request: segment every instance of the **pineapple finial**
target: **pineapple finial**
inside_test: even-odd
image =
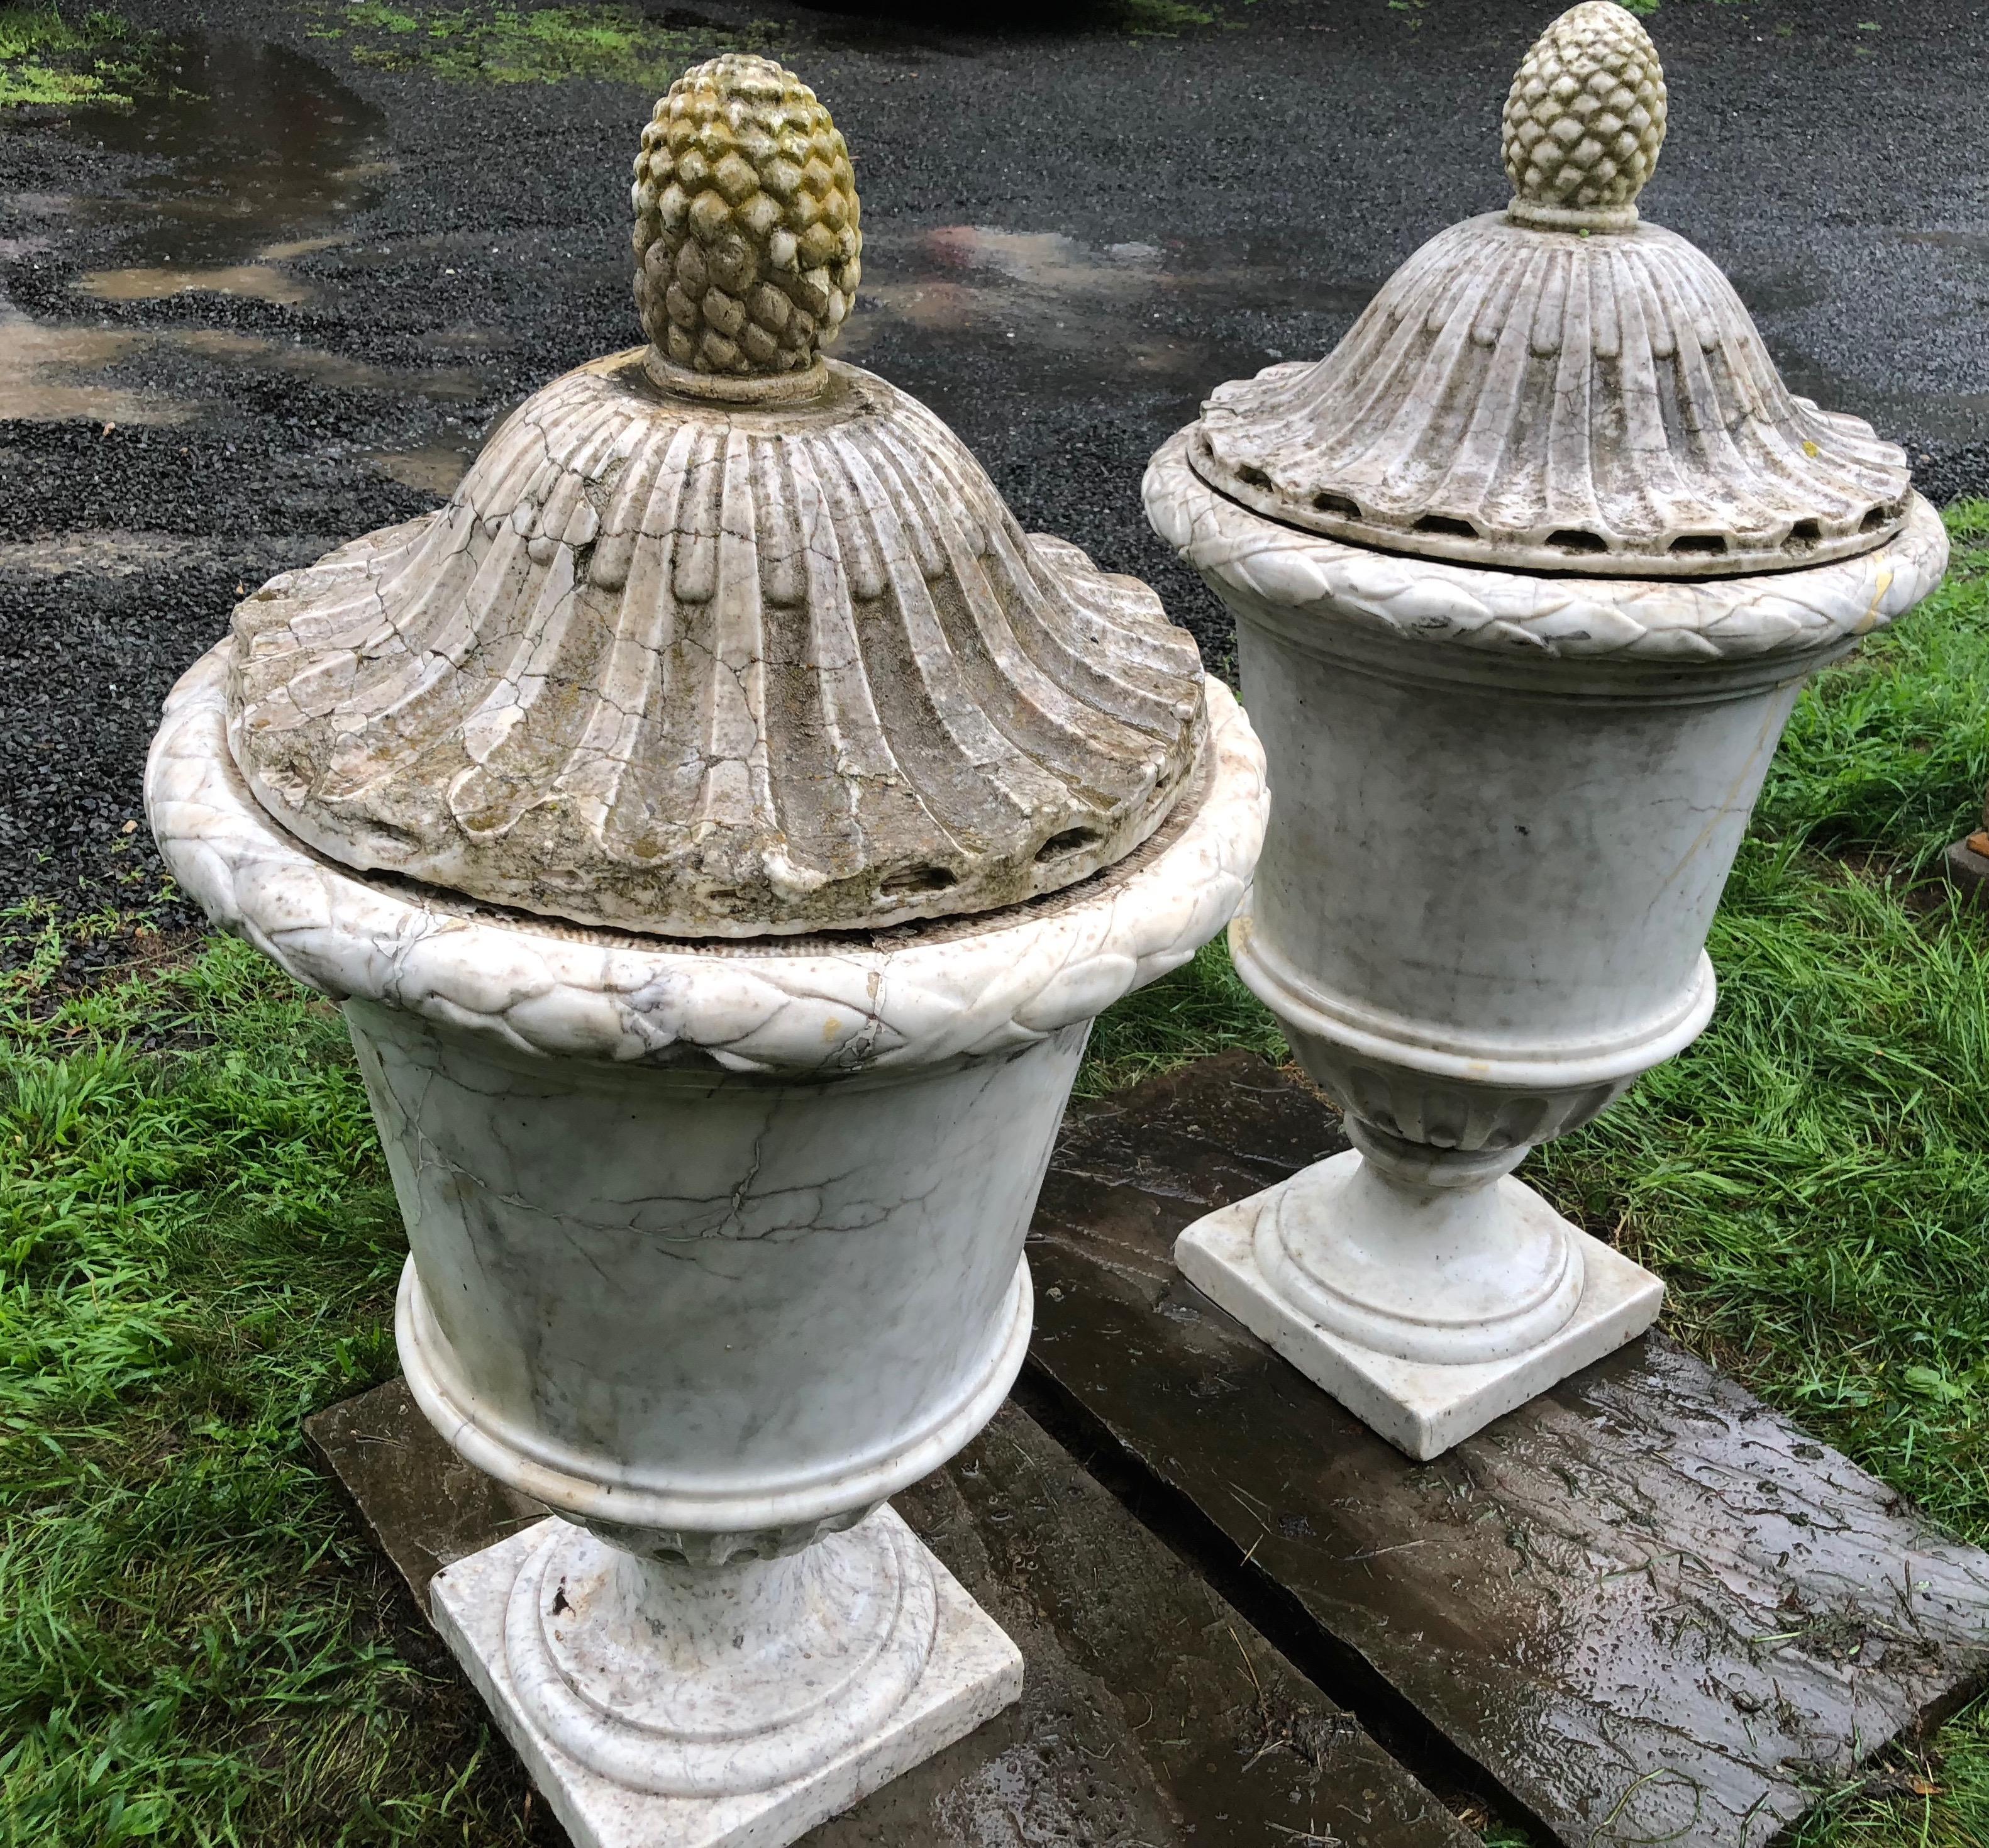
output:
[[[1667,90],[1656,48],[1638,19],[1616,0],[1584,0],[1554,20],[1531,46],[1516,73],[1503,113],[1503,161],[1516,193],[1508,215],[1522,222],[1558,229],[1618,229],[1637,222],[1635,200],[1654,168],[1665,131]]]
[[[851,309],[860,274],[859,205],[845,142],[812,90],[778,63],[754,55],[728,53],[688,69],[656,104],[635,163],[635,297],[652,345],[651,369],[673,383],[738,381],[736,395],[760,394],[761,381],[799,387]]]

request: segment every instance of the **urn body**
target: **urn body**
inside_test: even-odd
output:
[[[1587,1121],[1639,1073],[1687,1044],[1709,1017],[1716,985],[1703,948],[1721,891],[1801,682],[1828,654],[1710,668],[1445,658],[1419,642],[1353,644],[1331,612],[1269,611],[1233,595],[1245,699],[1277,773],[1272,817],[1247,913],[1232,929],[1244,976],[1281,1017],[1301,1062],[1344,1108],[1392,1135],[1438,1148],[1471,1151],[1523,1147]]]
[[[522,1054],[375,1002],[345,1004],[412,1247],[399,1324],[403,1361],[425,1410],[471,1460],[598,1532],[645,1552],[781,1552],[867,1508],[943,1462],[992,1414],[1022,1362],[1030,1322],[1023,1236],[1087,1032],[1079,1022],[1019,1049],[931,1066],[801,1080],[694,1065],[660,1068]]]

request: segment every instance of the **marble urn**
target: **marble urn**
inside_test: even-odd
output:
[[[1428,1458],[1648,1327],[1661,1305],[1659,1281],[1564,1218],[1511,1173],[1533,1146],[1583,1125],[1706,1027],[1716,988],[1704,941],[1751,809],[1801,683],[1926,596],[1946,568],[1942,523],[1911,489],[1902,451],[1786,389],[1746,309],[1716,266],[1683,239],[1640,218],[1635,200],[1659,154],[1667,91],[1644,28],[1614,0],[1592,0],[1556,19],[1526,56],[1503,113],[1510,206],[1445,230],[1408,259],[1330,355],[1222,386],[1153,460],[1144,483],[1148,516],[1235,615],[1244,700],[1268,755],[1274,801],[1261,865],[1228,940],[1242,975],[1279,1019],[1303,1065],[1341,1108],[1353,1149],[1191,1227],[1175,1248],[1184,1273],[1368,1423],[1413,1457]]]
[[[147,814],[171,869],[208,914],[344,1008],[411,1243],[397,1313],[400,1358],[421,1408],[460,1455],[555,1512],[435,1579],[435,1618],[577,1845],[785,1843],[982,1721],[1019,1692],[1021,1657],[887,1505],[992,1416],[1023,1359],[1032,1310],[1023,1237],[1093,1015],[1190,956],[1235,909],[1261,845],[1268,799],[1253,733],[1150,589],[1018,524],[964,446],[915,400],[820,350],[849,310],[860,273],[860,214],[846,146],[812,91],[777,64],[736,55],[690,70],[657,107],[635,165],[635,293],[648,345],[587,364],[539,391],[494,434],[447,506],[263,584],[172,693],[147,766]]]

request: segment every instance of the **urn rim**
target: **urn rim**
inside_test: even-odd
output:
[[[1268,612],[1364,634],[1405,655],[1427,651],[1455,658],[1467,675],[1490,672],[1497,662],[1535,674],[1548,662],[1587,663],[1626,678],[1632,667],[1688,677],[1738,672],[1756,663],[1763,672],[1800,675],[1903,614],[1933,590],[1946,569],[1950,546],[1940,515],[1917,492],[1909,493],[1899,532],[1879,548],[1800,570],[1713,579],[1642,579],[1533,573],[1384,551],[1293,528],[1219,493],[1192,465],[1193,425],[1177,432],[1154,455],[1142,486],[1149,523],[1239,615]]]
[[[426,897],[336,866],[285,832],[253,798],[225,746],[225,643],[191,667],[171,695],[147,763],[146,811],[166,862],[187,894],[222,928],[246,936],[297,980],[335,998],[374,1000],[486,1037],[534,1058],[665,1064],[699,1057],[731,1071],[829,1079],[855,1071],[910,1069],[1030,1045],[1184,962],[1235,911],[1262,844],[1269,804],[1262,750],[1235,699],[1219,682],[1209,682],[1205,779],[1144,850],[1034,909],[1030,906],[912,928],[902,936],[685,945],[598,936],[548,920],[517,921],[441,910]]]

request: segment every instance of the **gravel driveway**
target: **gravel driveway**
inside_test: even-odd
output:
[[[171,39],[171,76],[127,107],[0,110],[0,642],[8,698],[0,734],[0,887],[69,910],[146,903],[161,877],[138,815],[141,757],[163,693],[262,577],[446,495],[493,417],[562,368],[639,339],[626,282],[629,164],[658,82],[467,80],[435,59],[423,8],[208,0],[195,32],[172,0],[131,0],[126,17]],[[1445,223],[1503,201],[1496,125],[1511,69],[1554,7],[1496,0],[1106,0],[971,30],[947,7],[903,5],[893,18],[763,0],[644,9],[656,42],[686,57],[744,37],[789,62],[832,105],[856,154],[868,235],[859,313],[838,350],[926,398],[972,445],[1024,519],[1155,581],[1218,667],[1229,652],[1225,618],[1146,530],[1137,494],[1145,458],[1216,381],[1330,347],[1393,266]],[[1989,14],[1964,0],[1669,0],[1649,20],[1671,80],[1671,136],[1644,209],[1706,247],[1733,275],[1794,385],[1908,444],[1923,488],[1937,499],[1989,492]]]

